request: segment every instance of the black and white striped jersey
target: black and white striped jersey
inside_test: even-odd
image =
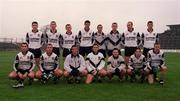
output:
[[[121,46],[121,34],[117,31],[115,32],[111,31],[107,36],[107,49],[109,50],[113,50],[114,48],[118,48],[118,50]]]
[[[107,45],[106,40],[106,36],[103,32],[101,33],[96,32],[94,35],[94,43],[98,44],[99,45],[99,49],[104,49],[105,51],[106,47],[106,43]]]

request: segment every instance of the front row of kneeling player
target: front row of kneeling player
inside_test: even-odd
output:
[[[56,83],[58,79],[62,76],[66,77],[68,83],[80,83],[82,77],[86,77],[86,79],[85,83],[88,84],[92,83],[95,79],[99,82],[103,82],[101,78],[107,77],[106,76],[111,80],[114,75],[118,76],[120,80],[124,79],[125,75],[129,75],[131,77],[130,80],[132,82],[136,80],[136,76],[139,75],[140,77],[141,82],[143,82],[147,76],[148,81],[150,84],[154,83],[154,80],[157,80],[158,71],[160,71],[160,80],[158,80],[160,84],[164,84],[164,76],[167,69],[167,68],[164,64],[164,54],[160,49],[160,44],[156,43],[154,46],[154,49],[149,51],[148,54],[148,58],[146,59],[144,55],[142,55],[141,49],[137,48],[134,54],[130,57],[129,62],[126,66],[124,59],[120,54],[120,50],[116,48],[112,50],[112,56],[109,57],[107,61],[107,68],[105,68],[105,60],[103,54],[99,52],[99,46],[95,43],[92,48],[92,52],[88,54],[86,60],[85,60],[83,56],[79,54],[79,51],[77,46],[72,46],[71,50],[71,54],[69,54],[66,58],[64,62],[64,71],[59,68],[59,63],[58,56],[52,52],[53,48],[52,44],[48,44],[45,52],[41,57],[38,71],[34,74],[33,70],[35,66],[34,61],[34,57],[32,53],[28,51],[28,47],[27,43],[22,43],[21,46],[21,50],[22,51],[17,54],[16,59],[14,63],[14,71],[9,74],[10,79],[14,79],[18,81],[17,85],[13,85],[13,87],[22,87],[24,86],[23,82],[27,77],[30,85],[35,77],[40,80],[41,80],[43,84],[47,82],[49,78],[53,78],[54,83]]]

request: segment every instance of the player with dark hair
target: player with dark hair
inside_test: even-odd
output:
[[[53,78],[54,83],[56,84],[58,79],[63,75],[63,73],[61,69],[60,71],[59,65],[59,61],[58,56],[54,53],[53,52],[53,48],[52,44],[47,44],[45,53],[43,53],[40,59],[40,66],[39,64],[40,70],[39,69],[36,73],[36,78],[41,80],[43,82],[41,83],[45,83],[51,78]]]
[[[64,78],[65,76],[68,80],[68,83],[73,83],[75,80],[75,83],[80,83],[81,77],[86,76],[87,76],[87,73],[85,61],[83,56],[79,54],[79,50],[77,46],[75,45],[74,44],[71,48],[71,54],[69,54],[66,58],[64,62],[64,71],[65,69],[64,74]]]
[[[86,65],[88,72],[87,78],[86,80],[86,84],[88,84],[93,83],[91,82],[95,79],[98,79],[98,82],[102,82],[101,78],[106,76],[107,74],[106,70],[104,69],[105,65],[105,62],[103,54],[99,52],[99,46],[96,44],[94,44],[92,48],[92,52],[87,55],[86,61]]]
[[[90,53],[91,51],[92,46],[94,41],[93,38],[94,33],[90,28],[90,21],[88,20],[87,19],[84,23],[84,29],[80,30],[78,34],[78,36],[80,47],[80,53],[83,57],[84,56]]]
[[[15,80],[19,81],[18,82],[18,84],[17,85],[13,85],[14,89],[15,88],[23,87],[24,85],[23,81],[27,78],[29,78],[29,84],[31,84],[34,77],[34,73],[33,70],[35,66],[34,56],[33,53],[32,54],[29,50],[28,52],[28,44],[26,43],[21,43],[20,50],[22,51],[20,52],[16,55],[16,59],[15,59],[13,67],[14,71],[9,74],[9,78]]]

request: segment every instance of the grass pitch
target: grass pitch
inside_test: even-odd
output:
[[[25,85],[25,88],[15,89],[10,86],[15,82],[8,79],[8,75],[12,70],[12,65],[17,51],[0,51],[0,101],[173,101],[179,101],[180,99],[180,53],[166,53],[166,64],[168,68],[168,72],[166,76],[166,81],[164,85],[162,86],[158,84],[150,85],[146,83],[142,84],[138,83],[131,83],[128,81],[123,82],[119,82],[115,77],[112,82],[108,82],[107,80],[100,84],[101,83],[94,83],[89,85],[83,84],[85,83],[77,84],[67,84],[65,80],[61,79],[58,83],[59,84],[54,85],[53,82],[49,82],[45,85],[43,85],[39,82],[33,82],[32,86]],[[62,66],[62,60],[61,63],[61,68]]]

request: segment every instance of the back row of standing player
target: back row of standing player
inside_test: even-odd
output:
[[[28,42],[29,46],[29,51],[33,53],[35,56],[36,61],[37,65],[39,63],[39,59],[41,55],[41,48],[43,44],[45,44],[49,43],[53,45],[53,52],[59,56],[60,54],[60,50],[62,47],[63,51],[63,55],[64,59],[69,53],[70,55],[70,48],[74,45],[79,45],[80,47],[80,51],[79,51],[82,56],[84,56],[91,52],[92,45],[95,43],[99,45],[100,46],[100,50],[99,50],[106,58],[106,52],[110,57],[112,54],[112,50],[115,48],[121,49],[123,46],[125,50],[125,62],[128,63],[129,59],[129,58],[135,51],[136,47],[143,46],[143,56],[144,54],[146,58],[147,56],[147,52],[153,48],[154,44],[154,43],[158,42],[158,34],[154,32],[153,26],[153,22],[148,20],[147,24],[147,28],[146,32],[142,33],[136,32],[134,28],[133,27],[133,22],[129,21],[127,24],[127,29],[128,30],[123,33],[119,33],[118,29],[118,25],[116,22],[112,23],[112,29],[109,34],[105,34],[103,31],[103,25],[99,24],[98,26],[97,24],[97,32],[94,33],[90,28],[90,22],[91,21],[87,20],[84,23],[84,27],[83,29],[79,31],[78,35],[72,32],[72,28],[71,24],[66,24],[65,29],[66,29],[66,33],[64,34],[60,34],[57,30],[56,28],[57,26],[55,21],[51,21],[50,26],[50,30],[49,30],[44,33],[40,32],[38,29],[38,22],[34,21],[33,23],[32,21],[32,31],[28,32],[26,35],[26,41]]]

